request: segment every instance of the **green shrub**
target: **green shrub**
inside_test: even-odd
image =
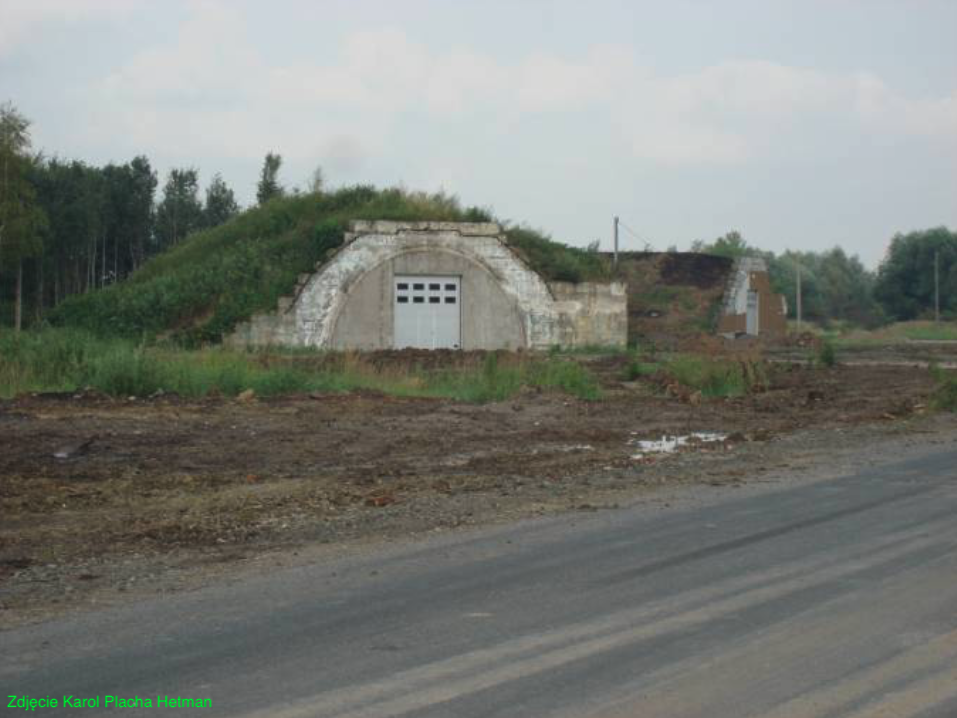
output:
[[[834,367],[837,363],[837,357],[834,343],[829,339],[825,339],[821,344],[817,352],[817,363],[824,367]]]
[[[661,365],[656,362],[650,361],[644,361],[639,358],[634,358],[628,364],[625,371],[625,379],[628,381],[633,381],[643,377],[655,375],[660,370]]]
[[[953,412],[957,412],[957,380],[951,379],[952,380],[939,384],[935,392],[933,399],[933,403],[934,407],[942,410]]]
[[[722,298],[718,296],[708,307],[707,312],[695,318],[692,322],[692,326],[704,333],[711,333],[715,332],[718,326],[723,306]]]
[[[678,287],[663,285],[659,285],[650,288],[645,291],[631,293],[629,300],[634,307],[639,308],[643,311],[658,311],[663,313],[668,311],[672,305],[682,295],[682,291]]]

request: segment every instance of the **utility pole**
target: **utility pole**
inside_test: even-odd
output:
[[[935,250],[934,259],[934,272],[935,294],[935,323],[940,323],[940,306],[939,283],[939,250]]]
[[[619,217],[614,215],[613,230],[613,266],[617,268],[618,262],[619,238]]]
[[[797,260],[796,265],[796,302],[797,330],[800,334],[802,327],[802,286],[801,265],[800,260]]]

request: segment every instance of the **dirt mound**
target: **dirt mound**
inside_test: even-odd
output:
[[[733,260],[725,257],[695,253],[667,253],[661,258],[660,271],[661,280],[666,284],[679,285],[689,285],[704,289],[718,288],[723,289],[733,266]]]
[[[669,346],[680,339],[696,335],[713,333],[727,281],[733,267],[733,260],[723,257],[694,253],[625,252],[619,255],[618,277],[628,284],[629,342],[651,341]]]

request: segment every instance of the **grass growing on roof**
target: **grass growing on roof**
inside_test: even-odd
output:
[[[535,270],[548,279],[556,281],[577,282],[609,279],[612,275],[611,263],[607,258],[595,251],[564,245],[553,241],[541,233],[525,227],[511,227],[506,230],[507,241],[526,261]]]

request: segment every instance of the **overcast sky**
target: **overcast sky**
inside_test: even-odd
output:
[[[580,246],[599,238],[609,247],[613,214],[658,250],[739,229],[750,243],[775,251],[841,246],[875,266],[894,232],[957,223],[957,0],[713,0],[607,1],[391,0],[207,0],[0,0],[0,101],[10,100],[33,121],[34,146],[48,154],[100,164],[146,154],[163,177],[170,167],[195,166],[204,185],[219,170],[244,204],[252,203],[262,158],[268,150],[283,154],[282,182],[303,187],[318,164],[333,186],[363,182],[451,192],[467,203],[491,207],[498,216],[546,230],[559,240]],[[625,230],[624,248],[644,246]]]

